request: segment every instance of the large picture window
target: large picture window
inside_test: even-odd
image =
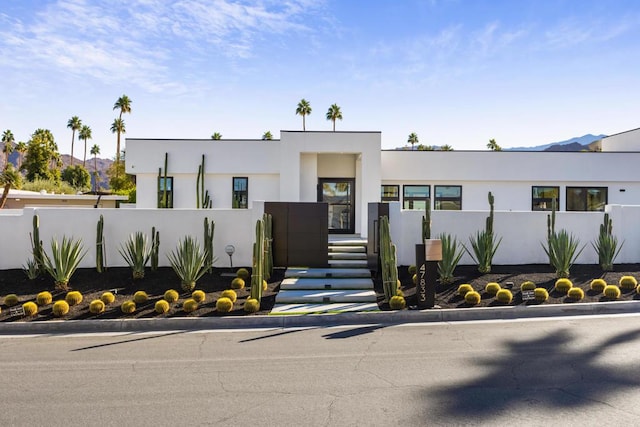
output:
[[[426,210],[427,203],[429,203],[430,193],[430,185],[403,185],[403,209],[410,210]]]
[[[383,202],[398,201],[400,200],[399,189],[399,185],[381,185],[381,199]]]
[[[461,206],[462,200],[461,196],[462,186],[454,186],[434,185],[434,210],[461,210]]]
[[[608,191],[607,187],[566,187],[566,199],[567,211],[604,211],[605,206],[607,203],[608,195]]]
[[[559,186],[532,186],[532,211],[551,211],[553,207],[553,201],[555,201],[556,210],[560,210],[559,197]]]
[[[236,209],[248,209],[248,177],[234,177],[233,180],[232,207]]]
[[[158,189],[157,208],[173,208],[173,177],[165,177],[158,177]]]

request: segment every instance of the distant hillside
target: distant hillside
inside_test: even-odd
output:
[[[597,141],[607,136],[602,134],[600,135],[587,134],[580,137],[576,137],[563,141],[536,146],[528,147],[524,147],[502,148],[506,151],[576,151],[589,150],[588,146],[593,142]]]

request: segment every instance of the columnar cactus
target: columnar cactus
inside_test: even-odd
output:
[[[153,226],[151,234],[152,239],[150,255],[150,262],[152,271],[156,271],[158,269],[159,259],[159,249],[160,241],[159,236],[159,232]]]
[[[389,302],[393,296],[397,295],[398,286],[397,284],[398,280],[397,263],[396,248],[391,239],[390,232],[389,220],[387,216],[381,216],[379,222],[380,250],[379,248],[384,293],[385,301]]]
[[[423,240],[431,239],[431,204],[430,199],[426,199],[426,212],[422,219],[422,236]]]
[[[201,208],[206,209],[212,207],[212,201],[209,194],[209,191],[204,189],[205,165],[205,156],[203,153],[201,164],[198,168],[198,173],[196,183],[196,208],[199,209]]]
[[[256,239],[253,248],[253,263],[251,279],[251,286],[250,297],[259,301],[261,301],[262,293],[262,285],[264,278],[264,257],[265,253],[264,249],[265,247],[264,220],[258,220],[256,224]]]
[[[273,239],[272,220],[272,215],[265,212],[263,216],[264,226],[265,241],[264,274],[264,278],[268,280],[271,276],[273,272],[273,258],[272,243]]]
[[[105,269],[104,244],[104,236],[103,232],[104,226],[104,218],[101,214],[97,224],[96,247],[96,269],[98,273],[102,273]]]
[[[42,240],[40,240],[39,229],[39,217],[37,214],[33,216],[32,224],[33,230],[31,234],[30,232],[32,249],[34,260],[37,265],[38,272],[44,272],[44,252]]]
[[[214,255],[214,236],[215,224],[213,220],[209,220],[208,218],[204,218],[204,239],[205,261],[205,266],[210,275],[213,271]]]

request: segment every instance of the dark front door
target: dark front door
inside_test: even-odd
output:
[[[334,233],[353,234],[355,231],[355,180],[352,178],[320,178],[318,188],[318,201],[328,203],[328,223],[329,233]]]

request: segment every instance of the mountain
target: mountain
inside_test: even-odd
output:
[[[576,137],[566,140],[537,146],[527,147],[523,147],[503,148],[504,151],[576,151],[589,150],[588,146],[593,142],[601,139],[607,135],[600,134],[599,135],[587,134],[580,137]]]

